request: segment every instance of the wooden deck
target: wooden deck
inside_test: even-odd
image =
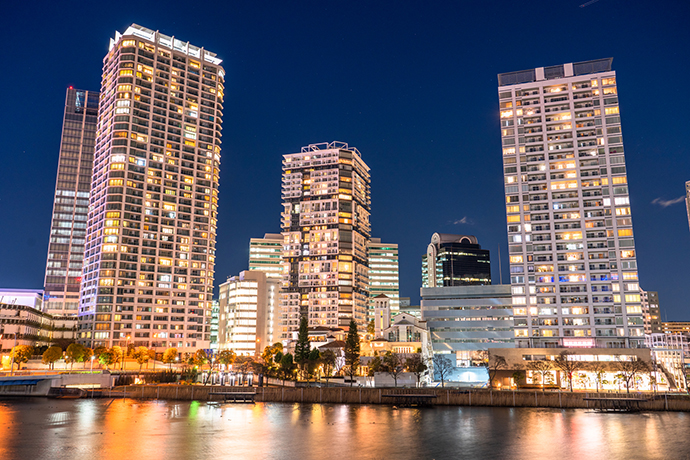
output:
[[[209,392],[209,400],[213,396],[222,396],[224,402],[232,402],[253,403],[256,396],[256,392]]]
[[[402,406],[431,406],[437,397],[435,394],[382,394],[381,397],[386,399],[387,402]]]
[[[646,398],[633,398],[635,397],[627,398],[610,398],[588,397],[583,399],[586,401],[594,403],[593,410],[616,412],[629,412],[642,410],[640,408],[640,402],[646,402],[650,400]]]

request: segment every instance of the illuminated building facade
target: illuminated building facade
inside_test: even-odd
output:
[[[645,335],[662,333],[661,319],[658,292],[654,291],[645,291],[640,288],[641,302],[644,319],[644,331]]]
[[[219,176],[224,72],[215,54],[177,39],[133,24],[122,34],[117,33],[104,60],[92,181],[79,312],[80,323],[79,340],[90,347],[134,344],[159,349],[175,346],[181,353],[209,347],[215,255],[217,196]]]
[[[369,297],[369,281],[367,247],[370,236],[370,184],[369,167],[364,163],[358,150],[340,142],[313,144],[302,148],[300,153],[284,155],[283,165],[282,192],[284,211],[282,215],[282,227],[284,239],[284,261],[286,265],[281,300],[286,330],[284,338],[292,339],[292,333],[298,330],[301,316],[308,317],[309,327],[322,326],[347,328],[352,317],[362,329],[365,325]]]
[[[382,294],[386,296],[389,302],[390,314],[394,315],[398,313],[399,309],[399,275],[398,244],[382,243],[380,238],[373,238],[369,241],[368,248],[369,278],[369,292],[368,321],[374,318],[375,299]]]
[[[44,285],[44,311],[54,315],[77,315],[89,204],[89,198],[99,102],[99,92],[80,90],[69,87],[66,92],[65,106],[52,218]]]
[[[219,301],[218,346],[220,350],[229,349],[240,355],[258,355],[267,346],[277,342],[279,337],[281,316],[279,310],[279,293],[281,280],[274,277],[268,277],[265,272],[257,271],[243,271],[237,276],[230,277],[227,281],[219,286]]]
[[[475,236],[434,233],[427,248],[427,253],[422,256],[422,287],[432,287],[474,285],[491,285],[490,251],[482,249]]]
[[[283,246],[283,236],[280,234],[272,234],[266,233],[263,238],[251,238],[249,250],[249,270],[266,272],[267,277],[280,280],[283,275],[283,264],[282,260]]]
[[[588,347],[637,347],[643,345],[644,328],[640,294],[615,73],[611,68],[612,59],[603,59],[507,73],[499,75],[499,95],[513,310],[517,346],[549,347],[562,345]]]

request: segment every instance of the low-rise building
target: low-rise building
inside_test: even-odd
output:
[[[54,333],[56,322],[52,316],[30,306],[0,303],[0,352],[8,352],[16,345],[42,346],[49,345],[55,340]],[[70,338],[74,338],[74,332],[75,320],[61,317],[57,323],[60,330],[60,339],[65,335]],[[72,334],[64,334],[65,330]]]
[[[573,390],[626,391],[625,375],[630,376],[630,391],[669,390],[668,380],[663,371],[653,368],[651,349],[645,348],[497,348],[490,350],[490,362],[495,362],[497,356],[505,359],[505,365],[497,370],[493,383],[495,387],[505,387],[569,389],[569,383],[565,372],[556,365],[556,361],[563,352],[568,353],[567,359],[575,363],[573,374]],[[634,361],[642,361],[644,368],[633,372],[630,363]]]
[[[279,297],[280,281],[274,278],[268,278],[265,272],[248,270],[229,278],[219,288],[218,350],[229,349],[240,355],[259,355],[264,347],[278,341],[280,324]]]
[[[668,334],[681,334],[690,335],[690,322],[671,321],[673,322],[662,322],[662,332]]]
[[[0,304],[15,305],[22,305],[30,307],[40,311],[44,311],[44,306],[43,302],[44,298],[44,291],[37,289],[20,289],[0,288]]]

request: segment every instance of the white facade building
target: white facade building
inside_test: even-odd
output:
[[[229,349],[240,355],[258,355],[267,346],[279,341],[280,318],[279,305],[279,298],[280,280],[267,277],[265,272],[257,271],[243,271],[237,276],[230,277],[227,281],[219,286],[218,350]]]
[[[615,72],[611,68],[612,59],[602,59],[508,73],[499,75],[499,96],[512,293],[515,321],[515,338],[518,346],[548,347],[565,346],[636,347],[643,346],[644,335],[635,246],[634,241]]]
[[[174,346],[181,352],[190,352],[210,346],[210,326],[215,258],[215,246],[224,86],[224,71],[216,55],[176,38],[133,24],[123,34],[117,33],[104,60],[98,119],[79,311],[79,342],[91,347],[134,344],[162,350]]]
[[[284,272],[282,257],[283,249],[283,243],[284,237],[280,234],[274,234],[266,233],[263,238],[250,238],[249,271],[264,271],[269,278],[281,280]]]
[[[375,299],[380,295],[384,295],[389,299],[391,314],[395,315],[399,310],[399,275],[398,244],[382,243],[380,238],[372,238],[368,245],[369,281],[369,294],[370,296],[368,314],[369,320],[371,320],[375,307]]]

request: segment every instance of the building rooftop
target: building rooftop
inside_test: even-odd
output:
[[[604,72],[611,71],[613,58],[600,59],[553,66],[498,74],[498,79],[499,87],[539,81]],[[538,79],[538,74],[544,77]]]
[[[205,50],[201,47],[194,46],[189,43],[177,39],[173,36],[168,36],[161,33],[136,24],[131,24],[122,35],[117,30],[114,39],[111,39],[109,49],[113,48],[123,36],[133,35],[153,42],[173,50],[182,52],[190,56],[202,59],[216,65],[220,64],[222,60],[216,57],[216,54]]]

